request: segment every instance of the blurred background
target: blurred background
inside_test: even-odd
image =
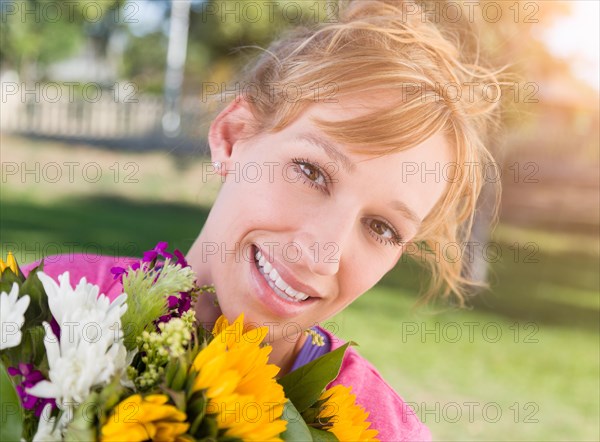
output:
[[[411,258],[404,259],[377,286],[326,325],[340,336],[360,343],[359,351],[366,356],[431,429],[435,440],[600,440],[599,169],[599,3],[595,1],[481,1],[472,2],[426,2],[431,15],[442,21],[468,20],[479,26],[481,47],[495,64],[511,63],[519,79],[505,95],[504,133],[492,148],[502,168],[502,204],[499,225],[490,232],[488,206],[482,204],[472,238],[485,246],[474,256],[474,274],[491,286],[473,298],[467,311],[441,305],[413,309],[426,274]],[[2,257],[11,249],[21,264],[52,254],[78,252],[138,256],[161,239],[186,253],[202,227],[221,183],[217,178],[207,179],[207,128],[216,111],[236,92],[235,73],[283,30],[291,26],[335,20],[336,1],[86,1],[1,1],[0,15],[1,156],[0,235]]]

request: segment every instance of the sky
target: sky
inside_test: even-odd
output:
[[[575,75],[582,80],[590,84],[600,91],[600,0],[568,0],[572,7],[571,15],[559,19],[549,28],[545,28],[539,36],[556,56],[563,58],[570,59]],[[149,32],[153,32],[162,27],[164,32],[168,31],[167,22],[164,18],[164,3],[146,0],[134,0],[138,5],[140,17],[139,22],[130,26],[135,35],[142,36]],[[201,3],[201,0],[192,0],[192,3]],[[556,1],[554,0],[536,0],[540,1]],[[523,12],[531,10],[526,8]]]
[[[572,60],[573,71],[577,77],[583,80],[600,90],[600,0],[577,0],[572,2],[572,14],[556,21],[554,25],[543,34],[542,38],[552,53],[559,57]]]

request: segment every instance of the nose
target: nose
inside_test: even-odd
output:
[[[302,262],[309,268],[311,272],[319,275],[328,276],[338,274],[342,257],[348,249],[354,224],[353,217],[340,217],[336,219],[316,220],[309,224],[305,224],[302,231],[295,240],[300,248]]]

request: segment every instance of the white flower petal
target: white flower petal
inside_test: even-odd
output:
[[[29,295],[23,295],[15,304],[13,313],[23,316],[27,309],[30,303],[30,299]]]
[[[33,442],[58,442],[62,441],[61,428],[60,421],[55,430],[54,428],[56,417],[50,417],[52,408],[51,404],[47,404],[44,408],[40,417],[38,427],[36,433],[33,438]]]
[[[59,392],[58,388],[53,384],[46,380],[42,380],[32,387],[26,388],[26,392],[31,395],[42,398],[56,398]]]
[[[3,292],[0,293],[0,350],[2,350],[20,345],[22,337],[21,329],[25,321],[24,315],[29,305],[30,301],[29,295],[24,295],[20,298],[18,297],[19,289],[18,283],[14,282],[9,293]]]
[[[103,294],[99,295],[99,286],[88,283],[84,276],[74,289],[70,284],[68,271],[58,276],[59,285],[46,275],[40,275],[48,294],[48,300],[51,312],[60,327],[60,340],[57,340],[48,323],[44,323],[46,334],[44,341],[48,358],[49,370],[48,379],[27,390],[40,397],[54,397],[60,409],[69,410],[86,399],[92,388],[109,382],[114,375],[121,375],[127,366],[125,362],[127,353],[122,343],[121,316],[126,309],[126,295],[122,294],[113,302]]]
[[[55,361],[59,359],[60,355],[60,350],[58,338],[54,334],[50,326],[47,322],[43,322],[43,326],[45,330],[44,345],[46,349],[46,353],[49,364],[51,364]]]

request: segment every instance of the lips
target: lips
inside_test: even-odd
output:
[[[299,280],[284,266],[280,263],[273,262],[270,258],[268,254],[263,252],[257,245],[253,245],[252,249],[254,258],[258,249],[261,254],[277,272],[282,279],[290,286],[294,289],[307,295],[312,298],[322,298],[320,293],[312,287],[303,283]]]
[[[320,300],[316,297],[310,297],[306,300],[300,301],[285,299],[281,297],[270,287],[268,282],[260,271],[255,258],[257,247],[252,245],[253,258],[250,263],[251,285],[254,287],[252,292],[264,307],[267,310],[279,318],[292,318],[301,314],[314,303]],[[301,284],[296,284],[295,278],[287,278],[281,274],[281,277],[293,287],[297,287],[306,294],[310,296],[310,292],[315,293],[313,289],[309,287],[309,291],[305,291],[299,288],[308,286]],[[277,266],[276,269],[278,272],[281,266]],[[268,256],[263,254],[265,258]]]
[[[289,300],[293,300],[299,302],[304,301],[310,297],[306,294],[297,290],[296,290],[285,281],[278,272],[271,264],[260,252],[256,252],[255,259],[260,272],[274,292],[284,299]]]

